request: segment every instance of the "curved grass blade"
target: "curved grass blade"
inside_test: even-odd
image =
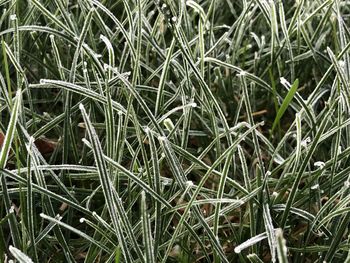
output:
[[[241,244],[235,247],[234,252],[238,254],[239,253],[241,253],[241,251],[247,248],[252,246],[257,243],[267,238],[267,236],[266,232],[264,232],[247,240]]]
[[[42,213],[41,212],[40,217],[49,221],[53,223],[61,226],[73,232],[87,240],[93,243],[102,249],[109,253],[112,253],[112,250],[100,243],[95,240],[88,235],[77,229],[61,221],[62,217],[58,216],[55,218],[49,216]]]
[[[133,262],[133,261],[128,248],[121,229],[120,222],[118,215],[118,211],[113,191],[113,185],[109,174],[108,173],[106,164],[103,158],[102,148],[95,130],[92,125],[89,117],[83,105],[81,103],[79,107],[81,110],[91,143],[92,148],[100,180],[108,211],[115,229],[118,234],[118,239],[121,245],[124,257],[127,262]]]

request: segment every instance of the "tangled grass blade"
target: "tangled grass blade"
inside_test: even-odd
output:
[[[0,0],[0,244],[0,261],[39,262],[148,262],[291,262],[349,262],[348,243],[345,234],[350,222],[350,166],[350,59],[349,6],[346,1],[334,0],[319,1],[225,0],[178,1],[160,0],[23,1]]]

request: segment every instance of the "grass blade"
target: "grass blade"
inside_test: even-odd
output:
[[[276,127],[280,121],[282,117],[287,109],[295,94],[298,88],[299,84],[299,81],[300,80],[296,79],[290,88],[279,109],[277,113],[274,121],[272,127],[271,131],[273,131]]]
[[[18,249],[15,247],[11,246],[10,245],[9,250],[11,253],[15,258],[17,260],[21,263],[33,263],[32,259],[28,257],[28,256]]]

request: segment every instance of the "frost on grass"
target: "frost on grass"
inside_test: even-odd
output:
[[[316,185],[311,186],[311,190],[317,190],[319,188],[319,184],[314,184]]]
[[[21,263],[33,263],[32,259],[29,257],[27,255],[17,248],[11,245],[9,246],[9,250],[14,257]]]
[[[218,257],[215,262],[258,260],[268,253],[282,263],[300,255],[301,245],[293,239],[293,222],[299,222],[301,215],[313,214],[320,203],[318,197],[339,195],[339,202],[347,203],[349,180],[345,175],[350,144],[347,138],[349,122],[348,60],[346,47],[350,46],[346,27],[350,21],[342,1],[296,1],[295,5],[280,1],[243,1],[241,5],[228,1],[191,1],[137,0],[115,5],[114,1],[81,1],[75,5],[67,5],[65,1],[57,1],[58,6],[34,0],[28,2],[32,7],[15,14],[14,1],[0,1],[1,17],[5,51],[3,55],[0,82],[0,100],[2,117],[0,138],[8,133],[6,126],[12,116],[15,90],[23,90],[23,99],[18,106],[18,122],[10,127],[11,139],[0,161],[9,167],[20,164],[20,171],[11,170],[7,179],[9,200],[25,182],[32,170],[34,183],[38,183],[31,163],[30,136],[59,139],[59,147],[52,155],[40,157],[38,164],[46,182],[35,190],[32,202],[39,207],[55,207],[58,198],[69,198],[73,216],[60,218],[37,214],[34,229],[40,229],[44,218],[52,225],[59,224],[64,234],[71,227],[95,236],[96,230],[80,223],[100,223],[102,233],[120,246],[120,262],[144,262],[147,254],[154,253],[152,262],[177,260],[178,255],[198,262],[206,257],[204,251]],[[307,260],[318,258],[320,262],[337,260],[333,255],[346,257],[336,232],[327,227],[330,232],[321,237],[310,229],[310,238],[303,245],[313,247],[313,251],[304,255]],[[222,203],[215,233],[208,232],[213,226],[214,208],[197,214],[194,209],[175,237],[171,235],[182,214],[173,214],[174,205],[181,197],[185,203],[195,191],[200,202],[206,203],[206,199]],[[72,243],[73,235],[55,236],[61,232],[56,230],[47,234],[68,245],[63,261],[73,261],[69,252],[98,250],[101,263],[109,260],[116,254],[113,242],[92,243],[84,238]],[[147,214],[152,215],[149,221],[154,248],[150,253],[140,230],[140,212],[139,202],[141,189],[147,193]],[[51,257],[42,251],[56,251],[57,242],[37,242],[37,257],[30,240],[23,251],[32,258]],[[114,201],[129,214],[118,224],[110,224],[111,218],[117,222],[115,210],[103,212]],[[18,220],[20,239],[36,238],[38,233],[30,233],[24,220]],[[300,82],[299,93],[293,96],[287,106],[283,102],[296,78]],[[269,201],[262,218],[256,218],[256,208],[262,194]],[[230,252],[226,240],[238,229],[241,233],[234,242],[236,254],[244,251],[240,256]],[[314,198],[305,198],[305,190],[289,191],[306,180]],[[349,223],[334,216],[326,223],[346,229]],[[270,130],[281,106],[286,108],[277,130]],[[161,107],[155,110],[160,78],[164,82]],[[286,217],[285,239],[280,230],[274,231],[274,227],[281,227],[281,208]],[[106,125],[106,112],[110,113],[110,101],[115,120],[111,126]],[[95,7],[90,26],[84,26],[90,7]],[[197,235],[188,245],[182,238],[192,231]],[[244,220],[227,227],[228,219],[243,216]],[[226,168],[228,176],[224,185],[219,188],[220,180]],[[153,146],[145,142],[147,136],[158,137]],[[209,170],[208,178],[201,188],[196,187]],[[263,174],[257,165],[262,159],[265,171],[272,171]],[[249,259],[251,245],[256,245],[256,254]],[[276,247],[274,234],[277,240],[277,257],[268,252]],[[107,201],[102,198],[105,190],[111,190]],[[4,238],[11,244],[15,231]],[[98,181],[97,169],[107,175]],[[173,218],[165,224],[161,222],[164,215]],[[234,153],[231,159],[226,158],[229,148]],[[325,243],[331,244],[326,252],[321,249]],[[223,189],[222,199],[217,199],[219,189]],[[113,196],[114,192],[123,197],[124,202]],[[10,207],[3,203],[1,208],[4,212]],[[266,109],[266,115],[254,114]],[[238,144],[244,158],[237,153]],[[113,152],[106,160],[104,153]],[[250,110],[254,119],[247,118]],[[161,236],[163,244],[156,245]],[[323,119],[328,121],[322,130]],[[287,251],[285,245],[295,248]],[[159,163],[153,162],[156,154]],[[260,234],[265,226],[267,233]],[[68,80],[74,75],[74,83]],[[268,236],[268,242],[260,242]],[[9,212],[16,213],[13,206]],[[176,243],[169,244],[172,237]],[[82,32],[88,35],[82,39]]]
[[[194,186],[194,185],[193,181],[187,181],[186,183],[187,187],[190,187]]]
[[[243,70],[242,70],[238,72],[237,76],[240,77],[240,76],[243,77],[247,75],[247,72]]]
[[[320,169],[323,169],[325,167],[325,163],[321,161],[318,161],[314,163],[314,166]]]
[[[241,253],[241,251],[252,246],[257,243],[267,238],[267,236],[266,232],[263,233],[258,235],[251,238],[239,245],[234,248],[234,252],[238,254],[239,253]]]
[[[310,137],[307,137],[307,138],[301,141],[301,146],[305,148],[306,148],[311,141]]]
[[[165,142],[167,140],[166,136],[159,136],[158,139],[160,142]]]
[[[283,77],[280,78],[280,83],[286,87],[288,87],[288,88],[292,85]]]

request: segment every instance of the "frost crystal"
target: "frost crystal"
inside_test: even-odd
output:
[[[186,183],[188,187],[190,187],[194,185],[192,181],[187,181]]]
[[[285,86],[290,86],[290,83],[283,77],[280,78],[280,83]]]
[[[179,255],[181,251],[181,249],[179,245],[175,245],[172,250],[172,253],[175,255]]]
[[[238,247],[237,246],[234,250],[235,253],[237,254],[241,252],[241,249]]]
[[[316,184],[312,186],[311,189],[314,190],[318,189],[319,188],[319,184]]]
[[[307,144],[311,142],[311,141],[310,137],[305,138],[307,139],[301,141],[301,146],[303,147],[307,147]]]
[[[85,109],[82,103],[79,104],[79,109],[81,110],[85,110]]]
[[[236,75],[241,76],[246,76],[247,72],[243,70],[242,70]]]
[[[314,166],[319,168],[322,169],[324,168],[325,164],[325,163],[321,161],[318,161],[314,163]]]
[[[158,139],[159,141],[164,142],[166,139],[166,137],[164,136],[159,136]]]
[[[338,155],[341,154],[342,150],[341,146],[339,146],[338,149]]]

